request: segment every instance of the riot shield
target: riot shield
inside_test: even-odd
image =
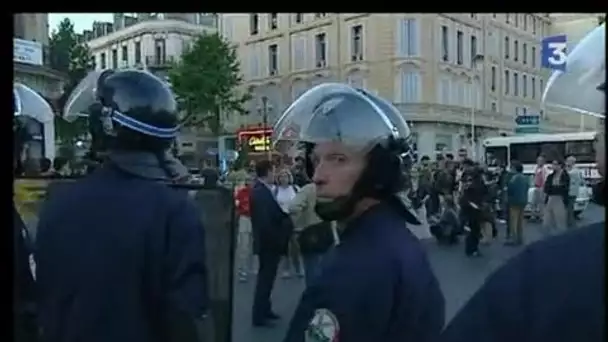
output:
[[[208,276],[208,293],[210,305],[210,312],[204,324],[204,341],[232,341],[232,321],[234,277],[235,271],[234,265],[237,231],[235,208],[235,203],[232,189],[219,186],[211,189],[201,189],[193,196],[201,211],[201,219],[205,228],[206,246],[206,256]]]
[[[41,204],[45,197],[49,186],[53,180],[46,178],[16,178],[13,185],[14,195],[14,203],[17,210],[25,224],[31,239],[35,241],[36,235],[36,230],[38,219],[38,213]]]

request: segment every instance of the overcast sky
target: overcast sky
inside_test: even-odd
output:
[[[86,29],[91,29],[94,21],[106,21],[113,22],[113,13],[49,13],[49,28],[52,32],[52,30],[57,28],[59,23],[66,17],[70,19],[74,24],[76,33],[80,33]]]

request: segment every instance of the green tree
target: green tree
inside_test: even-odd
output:
[[[217,34],[203,34],[197,38],[189,48],[181,55],[181,60],[173,65],[169,72],[169,78],[175,93],[179,99],[185,114],[182,125],[192,127],[208,127],[213,134],[218,135],[224,130],[221,124],[221,113],[245,113],[244,105],[251,97],[249,93],[244,93],[239,91],[242,79],[236,48]]]
[[[74,25],[68,18],[64,18],[59,24],[57,28],[52,31],[49,41],[49,47],[51,67],[56,70],[65,74],[68,78],[65,84],[62,95],[56,103],[55,111],[62,111],[67,100],[72,91],[78,84],[94,67],[94,63],[88,47],[85,42],[80,42],[77,35],[74,30]],[[55,122],[56,136],[63,142],[71,145],[74,141],[79,139],[88,132],[87,119],[80,118],[70,123],[56,115]]]

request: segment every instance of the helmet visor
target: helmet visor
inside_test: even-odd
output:
[[[365,91],[353,88],[345,84],[331,83],[325,83],[312,88],[303,94],[293,103],[288,108],[274,125],[272,142],[277,146],[284,142],[306,142],[310,143],[331,142],[340,142],[352,148],[363,150],[370,149],[388,137],[405,138],[409,135],[409,129],[396,108],[387,102]]]
[[[544,90],[542,99],[543,105],[556,107],[575,111],[585,115],[590,115],[603,118],[605,114],[605,92],[600,90],[600,86],[605,83],[605,67],[606,61],[605,46],[605,24],[596,28],[583,38],[580,42],[568,55],[566,61],[566,72],[555,71],[550,77]]]
[[[14,116],[27,116],[41,123],[51,122],[54,118],[53,110],[51,106],[42,96],[32,89],[20,83],[14,83],[13,87],[14,109]]]
[[[89,109],[92,104],[96,102],[96,90],[99,79],[102,74],[102,71],[92,71],[75,87],[69,96],[65,104],[62,115],[64,120],[71,122],[75,121],[79,117],[87,117],[89,114]]]

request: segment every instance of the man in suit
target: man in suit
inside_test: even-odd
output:
[[[265,160],[257,163],[255,169],[257,179],[252,189],[250,201],[251,220],[254,242],[254,252],[258,255],[259,269],[256,283],[252,313],[252,322],[254,326],[267,326],[272,325],[272,320],[280,318],[272,310],[270,299],[271,294],[281,256],[285,255],[293,226],[287,214],[283,212],[274,198],[271,189],[274,177],[273,172],[273,167],[270,161]]]

